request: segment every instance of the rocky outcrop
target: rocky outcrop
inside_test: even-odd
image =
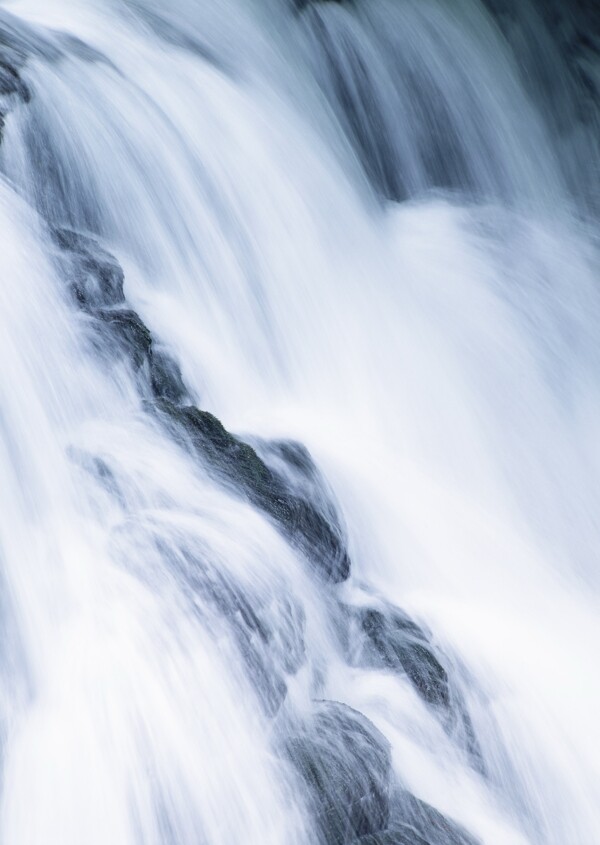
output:
[[[124,305],[125,300],[123,287],[124,283],[124,274],[119,262],[93,238],[67,229],[56,229],[51,232],[54,241],[69,256],[65,266],[65,273],[69,281],[71,291],[77,303],[85,310],[93,313],[95,309],[110,308]]]
[[[256,440],[256,449],[243,439],[229,432],[215,416],[192,405],[178,366],[164,348],[156,345],[149,330],[137,313],[127,306],[124,293],[124,275],[119,262],[90,235],[66,229],[54,229],[51,236],[59,249],[58,259],[73,299],[91,320],[92,330],[99,352],[109,359],[115,357],[126,362],[133,371],[149,411],[157,416],[183,446],[193,451],[215,479],[238,495],[242,495],[267,515],[295,548],[304,553],[315,574],[323,581],[337,583],[349,577],[350,562],[340,521],[330,496],[326,495],[324,483],[307,449],[290,441],[272,443]]]
[[[399,609],[393,608],[387,614],[375,608],[362,608],[357,611],[359,625],[365,635],[365,646],[364,657],[370,664],[405,673],[419,695],[426,703],[441,710],[446,710],[450,705],[450,695],[448,674],[435,654],[430,639],[424,630]]]
[[[242,493],[256,506],[266,513],[294,546],[306,554],[314,572],[323,580],[335,583],[345,580],[350,572],[350,562],[340,528],[325,518],[308,496],[300,494],[291,489],[284,477],[269,467],[249,444],[227,431],[220,421],[210,413],[192,406],[178,407],[169,402],[161,401],[156,406],[164,421],[182,441],[187,443],[207,465],[214,476],[232,489]],[[311,460],[311,472],[317,473]],[[306,450],[305,457],[310,460]]]
[[[459,742],[469,755],[471,765],[482,774],[484,770],[481,753],[475,737],[468,709],[457,685],[452,679],[448,662],[438,647],[434,645],[431,634],[399,608],[385,604],[375,607],[342,607],[340,625],[342,645],[349,661],[356,665],[391,671],[405,676],[420,697],[436,716],[447,733]]]
[[[349,707],[333,701],[315,703],[315,709],[310,718],[285,741],[285,749],[309,795],[309,803],[322,841],[328,845],[346,845],[358,838],[384,829],[388,824],[390,808],[391,755],[389,745],[384,737],[366,717]]]
[[[411,830],[415,832],[415,842],[420,844],[418,836],[427,845],[482,845],[479,841],[472,836],[460,825],[441,813],[429,804],[417,798],[408,791],[402,791],[396,799],[392,821],[389,832],[396,831],[397,834],[405,836],[407,831]]]
[[[432,806],[403,790],[395,803],[390,824],[387,829],[360,838],[352,845],[481,845],[480,841],[473,837],[461,826],[438,811]]]
[[[259,596],[249,595],[235,581],[232,576],[208,561],[180,548],[163,550],[172,563],[174,569],[182,579],[194,611],[213,632],[217,625],[223,625],[229,632],[264,713],[271,718],[276,715],[287,694],[286,677],[294,675],[305,661],[304,635],[304,617],[302,609],[289,597],[278,593],[273,596],[268,607],[264,606]]]

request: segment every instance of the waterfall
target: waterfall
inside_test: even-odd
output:
[[[0,473],[0,844],[7,845],[590,845],[600,841],[600,686],[595,669],[600,632],[600,428],[600,246],[599,239],[600,19],[593,3],[550,0],[21,0],[0,2]]]

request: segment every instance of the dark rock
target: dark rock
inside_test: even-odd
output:
[[[355,845],[431,845],[431,843],[424,839],[409,825],[402,825],[379,833],[363,837],[356,841]]]
[[[52,229],[53,241],[69,256],[73,275],[72,290],[77,301],[102,327],[101,346],[125,354],[136,372],[144,366],[151,393],[157,401],[156,407],[169,422],[202,456],[218,477],[242,492],[273,519],[291,541],[305,552],[321,577],[328,581],[340,582],[349,576],[350,564],[334,509],[330,506],[326,514],[312,503],[318,498],[323,502],[326,497],[316,495],[320,477],[307,450],[299,444],[278,443],[272,449],[301,475],[300,490],[293,490],[281,475],[269,467],[252,446],[229,433],[215,416],[192,406],[180,407],[189,397],[177,365],[164,350],[153,345],[151,333],[135,311],[117,306],[124,303],[122,268],[114,257],[89,236],[69,229]],[[106,344],[107,329],[110,340]]]
[[[313,482],[318,475],[318,471],[307,448],[302,444],[296,441],[286,440],[275,440],[271,441],[263,442],[267,452],[267,463],[269,455],[280,459],[282,463],[294,471],[306,481]]]
[[[287,492],[295,512],[296,528],[304,537],[312,537],[321,549],[330,549],[330,554],[337,555],[332,543],[341,541],[345,534],[336,509],[333,503],[333,495],[315,464],[307,448],[297,441],[280,440],[266,441],[252,438],[251,444]],[[350,573],[350,560],[342,547],[343,557],[338,562],[337,576],[333,580],[344,580]]]
[[[189,396],[182,379],[181,372],[176,362],[163,350],[153,345],[150,357],[150,382],[154,396],[160,400],[165,400],[175,405],[181,404],[185,401],[189,401]]]
[[[268,515],[291,542],[306,554],[315,571],[323,580],[336,583],[345,580],[349,575],[350,563],[341,534],[309,500],[291,491],[285,481],[262,460],[252,446],[227,431],[219,420],[211,414],[191,406],[179,408],[172,403],[164,400],[156,404],[158,411],[172,428],[197,451],[217,478],[245,496]]]
[[[126,354],[135,369],[139,369],[147,359],[150,352],[152,341],[150,332],[135,311],[127,309],[97,309],[94,313],[102,322],[109,332],[113,344],[119,349]]]
[[[481,845],[478,841],[462,827],[449,819],[430,805],[403,790],[399,807],[395,807],[392,813],[393,818],[388,829],[357,839],[354,845]]]
[[[314,714],[300,730],[286,739],[285,748],[309,793],[309,803],[323,841],[329,845],[345,845],[360,837],[382,830],[387,826],[389,817],[389,798],[391,771],[391,750],[385,738],[366,717],[351,708],[335,701],[317,703]]]
[[[226,627],[239,654],[247,675],[256,691],[258,700],[267,716],[272,717],[277,713],[287,694],[287,687],[284,676],[288,670],[281,651],[281,645],[294,639],[292,650],[296,657],[287,667],[297,670],[300,661],[304,660],[303,630],[294,625],[294,634],[289,630],[290,620],[282,614],[292,603],[284,603],[276,614],[258,597],[243,590],[232,578],[213,562],[209,561],[180,548],[176,549],[160,544],[160,557],[171,561],[174,573],[182,583],[185,593],[189,597],[194,610],[214,634],[215,620]]]
[[[77,301],[84,309],[89,310],[114,307],[124,303],[124,276],[122,268],[114,256],[99,245],[97,241],[86,235],[67,229],[54,229],[51,234],[58,246],[68,254],[71,260],[72,291]]]
[[[305,446],[297,441],[287,440],[264,440],[253,438],[249,441],[260,457],[274,473],[297,498],[310,502],[313,506],[339,536],[343,536],[344,532],[337,512],[333,502],[334,496]]]
[[[316,566],[318,572],[325,580],[338,583],[348,579],[350,572],[350,560],[340,535],[310,501],[296,497],[289,497],[288,504],[282,513],[284,517],[282,524],[288,528],[291,537],[299,547],[303,548]],[[277,518],[275,510],[272,515]]]
[[[119,348],[130,356],[136,370],[147,360],[150,389],[154,397],[179,405],[189,398],[178,366],[163,348],[154,346],[149,330],[134,311],[117,307],[125,304],[124,289],[124,274],[121,266],[115,257],[101,246],[93,237],[66,228],[54,228],[51,233],[54,241],[68,257],[68,273],[71,278],[71,291],[80,307],[109,326],[112,334],[119,342]]]
[[[466,704],[457,684],[453,683],[443,663],[443,657],[433,645],[430,633],[420,626],[403,611],[395,607],[384,605],[382,609],[367,607],[342,607],[339,629],[342,647],[353,665],[365,665],[394,672],[405,674],[419,696],[434,712],[448,736],[467,752],[472,766],[481,774],[485,774],[483,760]]]
[[[393,821],[390,827],[390,832],[395,829],[405,836],[406,830],[412,828],[421,839],[414,840],[420,845],[422,840],[426,845],[481,845],[480,841],[473,837],[460,825],[449,819],[429,804],[417,798],[406,790],[400,794],[399,800],[394,807]],[[404,841],[400,838],[399,842],[404,845]],[[399,823],[396,828],[396,819]]]
[[[0,51],[0,97],[4,97],[14,95],[26,103],[30,101],[31,95],[28,87],[21,78],[15,66],[9,62],[12,57],[4,56]]]
[[[424,631],[404,613],[395,609],[388,615],[372,608],[360,610],[360,621],[362,628],[368,639],[369,651],[374,661],[389,669],[405,672],[418,693],[428,704],[444,709],[449,707],[450,699],[448,675],[434,653],[431,645]]]

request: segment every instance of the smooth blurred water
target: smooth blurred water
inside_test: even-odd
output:
[[[356,4],[316,3],[299,12],[281,0],[51,0],[11,0],[0,11],[28,45],[23,77],[34,95],[8,115],[1,146],[0,372],[1,751],[0,841],[9,845],[306,843],[320,841],[302,783],[279,748],[322,698],[342,702],[365,714],[391,743],[394,773],[407,789],[465,827],[484,845],[589,845],[600,840],[599,611],[600,402],[597,115],[590,100],[582,117],[567,114],[559,130],[561,101],[537,98],[515,48],[476,0],[357,0]],[[248,438],[296,438],[308,447],[338,501],[354,565],[347,584],[323,586],[261,513],[223,488],[150,416],[131,370],[94,341],[90,321],[69,299],[57,248],[48,231],[62,225],[98,236],[124,267],[126,300],[178,363],[193,401]],[[395,603],[432,630],[468,706],[485,773],[469,758],[463,738],[449,736],[403,676],[354,664],[343,655],[336,626],[340,604],[380,606]],[[249,646],[265,660],[265,679],[249,678],[238,636],[202,592],[199,573],[237,589],[270,633],[265,647],[256,631]],[[555,42],[544,54],[569,103],[581,93]],[[286,676],[287,697],[274,717],[260,703],[270,672]],[[306,660],[298,673],[285,669],[294,638],[303,636]]]

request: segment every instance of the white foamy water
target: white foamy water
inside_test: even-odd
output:
[[[314,4],[299,12],[282,0],[174,0],[13,0],[0,7],[0,25],[26,54],[20,74],[33,95],[7,115],[0,155],[1,295],[0,322],[0,545],[2,645],[0,649],[0,841],[9,845],[267,845],[349,845],[371,829],[324,834],[307,785],[282,749],[329,699],[363,713],[390,742],[393,781],[388,837],[367,844],[402,845],[397,784],[453,820],[483,845],[591,845],[600,840],[599,613],[600,484],[598,243],[591,199],[598,196],[594,106],[577,126],[534,97],[507,42],[482,4],[407,0]],[[255,502],[223,483],[151,411],[140,373],[69,294],[69,266],[52,233],[59,226],[96,238],[123,266],[125,300],[180,368],[190,401],[245,438],[294,439],[306,445],[327,482],[347,535],[352,571],[345,584],[324,583]],[[465,701],[478,752],[425,701],[405,673],[360,657],[359,633],[347,620],[347,607],[388,609],[392,604],[429,629],[455,690]],[[414,845],[456,845],[471,842],[431,828]],[[342,739],[319,728],[317,738],[356,765]],[[548,71],[576,96],[557,52]]]

